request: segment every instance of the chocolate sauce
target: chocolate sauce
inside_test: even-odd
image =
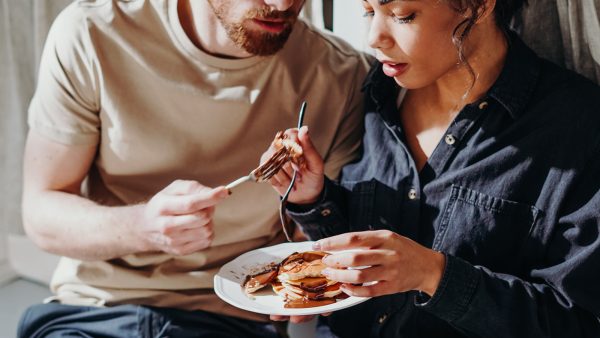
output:
[[[329,299],[315,300],[306,299],[294,300],[290,300],[286,302],[285,301],[284,308],[306,308],[322,306],[332,304],[336,302],[336,300],[335,299],[327,298]]]

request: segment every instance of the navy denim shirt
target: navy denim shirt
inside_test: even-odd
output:
[[[366,104],[365,131],[361,159],[344,167],[339,184],[327,180],[321,201],[311,206],[290,206],[288,212],[310,238],[317,239],[351,231],[389,229],[445,254],[448,260],[439,288],[430,300],[414,292],[379,297],[361,305],[334,314],[330,321],[335,331],[349,337],[383,336],[388,337],[600,337],[600,96],[600,88],[583,78],[537,57],[520,39],[510,33],[509,51],[501,75],[486,95],[480,100],[464,107],[452,123],[422,170],[418,171],[406,144],[396,105],[399,88],[392,79],[382,74],[381,65],[375,66],[365,84]]]

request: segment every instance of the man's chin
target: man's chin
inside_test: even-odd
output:
[[[289,38],[292,30],[292,26],[287,26],[284,30],[278,33],[265,32],[265,31],[253,29],[245,29],[241,36],[233,40],[241,47],[249,53],[254,55],[267,56],[275,54],[282,49]]]

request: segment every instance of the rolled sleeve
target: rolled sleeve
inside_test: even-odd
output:
[[[439,285],[433,297],[417,296],[415,300],[415,305],[420,308],[440,318],[449,322],[454,322],[465,314],[468,310],[476,289],[479,283],[480,276],[477,269],[467,262],[461,259],[450,255],[446,255],[446,265],[445,270]]]
[[[289,204],[287,210],[288,215],[300,226],[302,230],[311,240],[315,240],[340,234],[348,231],[348,225],[343,206],[343,199],[340,199],[340,192],[335,193],[338,188],[331,180],[326,179],[323,192],[319,201],[309,205],[301,205]]]

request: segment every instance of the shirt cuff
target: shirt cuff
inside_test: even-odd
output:
[[[332,182],[326,179],[324,187],[320,199],[316,202],[311,204],[303,205],[288,204],[287,209],[288,215],[301,227],[304,234],[308,236],[311,240],[315,240],[336,235],[348,231],[348,224],[337,204],[331,197],[331,186]]]
[[[433,297],[419,296],[415,296],[415,305],[419,308],[428,312],[447,322],[451,323],[461,318],[467,312],[472,300],[481,277],[479,270],[469,263],[457,257],[446,255],[446,265],[445,270],[439,285]]]

